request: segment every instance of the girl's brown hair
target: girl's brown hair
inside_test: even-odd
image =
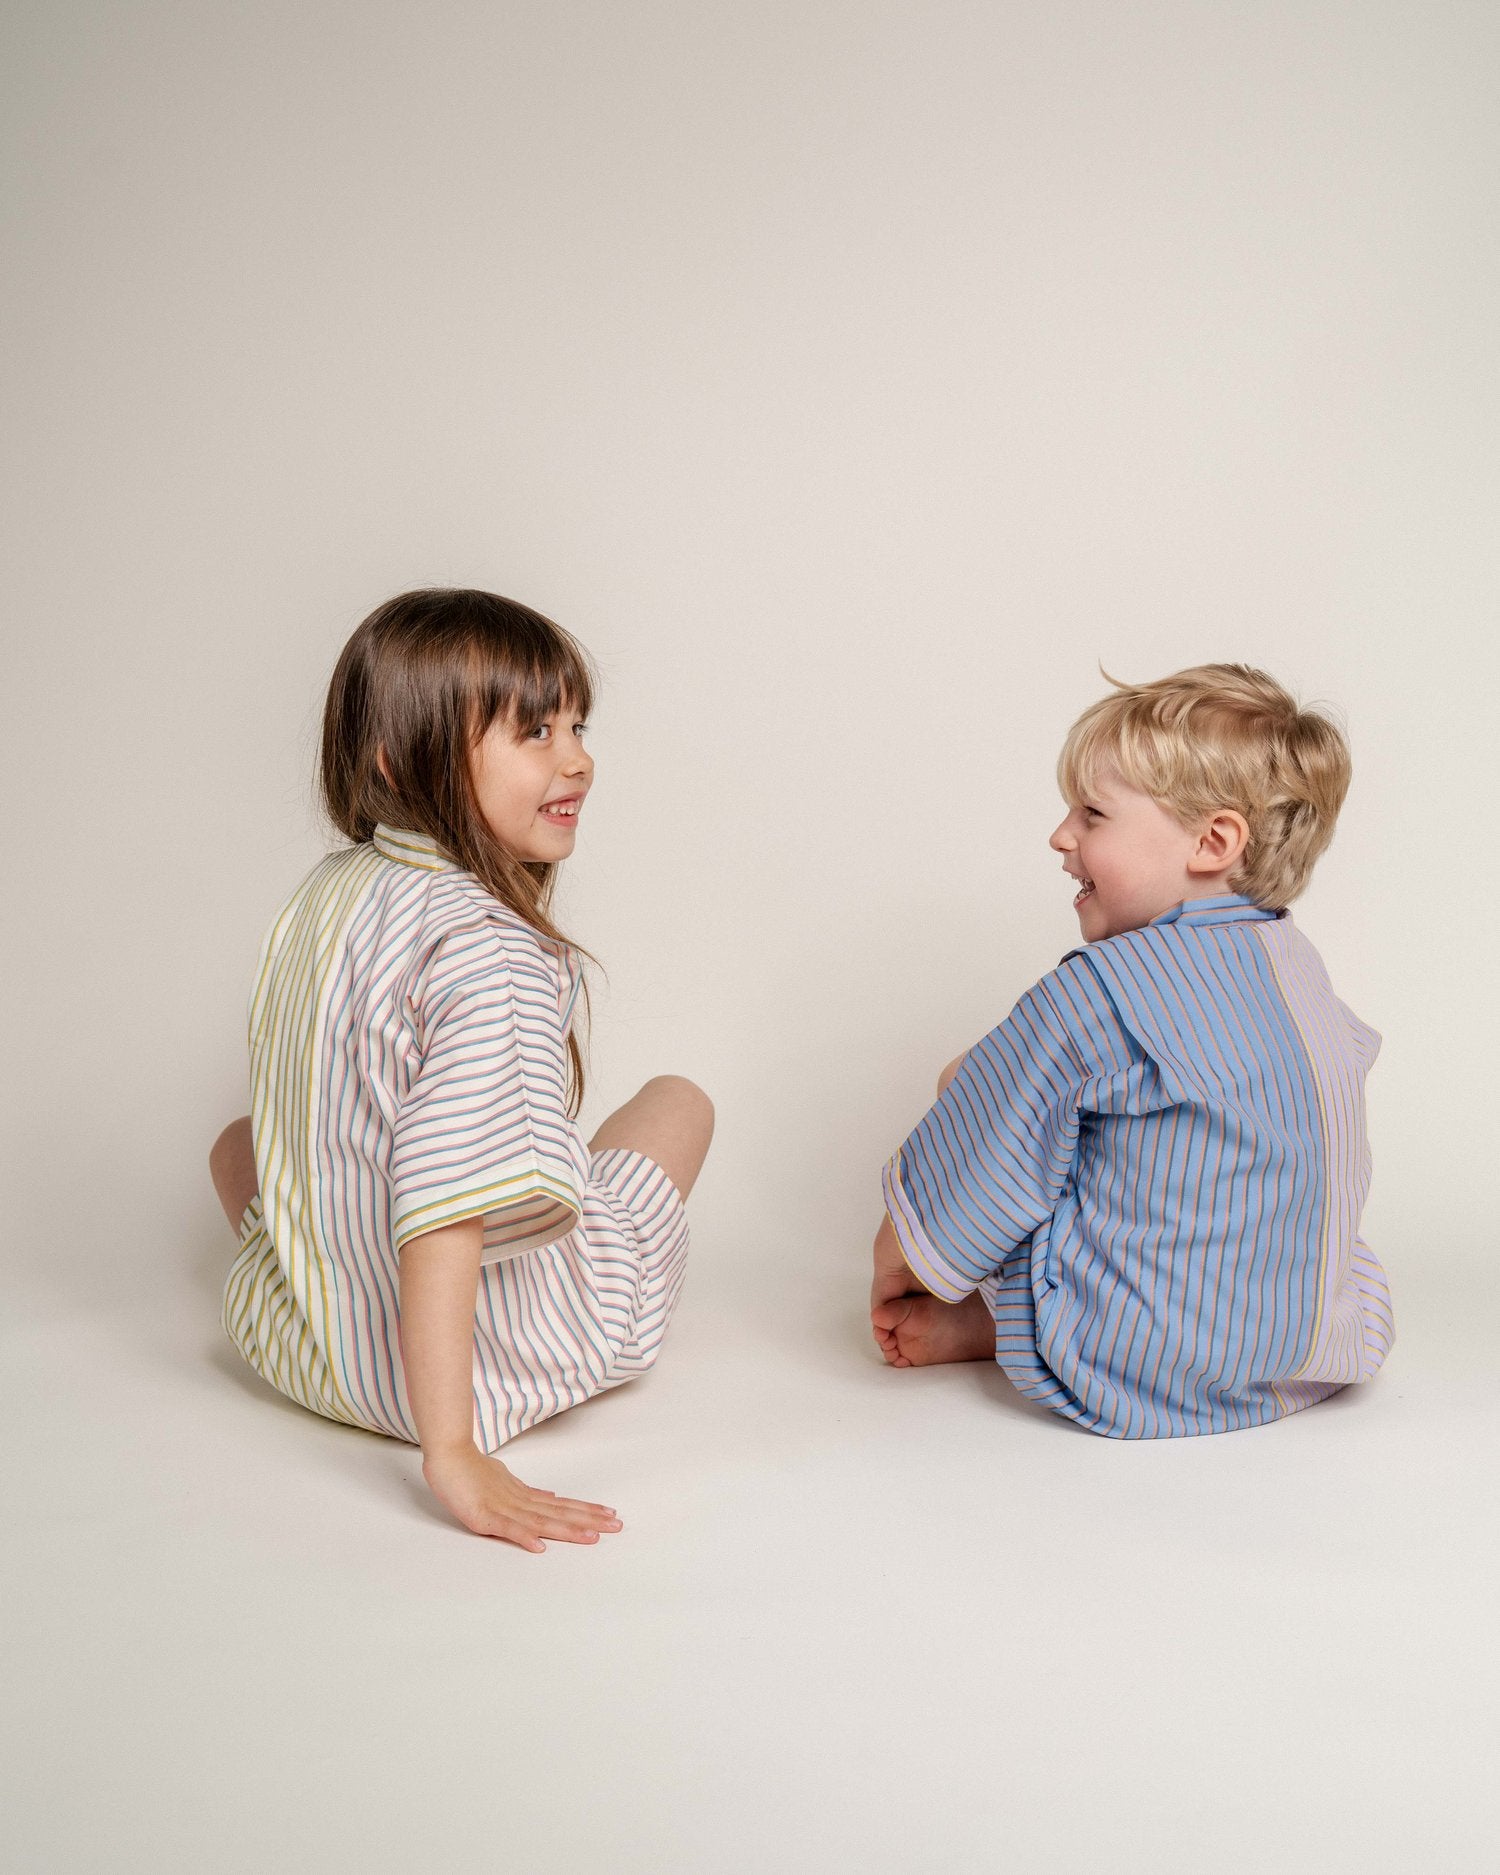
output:
[[[1250,839],[1231,886],[1267,909],[1282,909],[1299,895],[1330,840],[1352,776],[1349,749],[1339,726],[1319,708],[1302,708],[1287,690],[1263,671],[1241,664],[1217,663],[1189,668],[1156,682],[1130,686],[1108,676],[1115,692],[1088,708],[1069,730],[1058,764],[1059,786],[1071,805],[1081,804],[1112,765],[1127,783],[1160,801],[1188,827],[1226,807],[1245,815]]]
[[[537,611],[486,591],[439,588],[406,592],[381,605],[362,622],[343,649],[332,677],[324,713],[319,778],[324,808],[337,829],[355,843],[370,841],[378,823],[423,834],[547,940],[569,945],[550,915],[557,869],[553,864],[520,860],[501,845],[478,810],[470,762],[475,746],[498,717],[522,738],[565,706],[587,717],[593,703],[594,679],[586,653],[568,633]],[[584,1089],[583,1056],[576,1036],[569,1032],[570,1112],[577,1113]]]

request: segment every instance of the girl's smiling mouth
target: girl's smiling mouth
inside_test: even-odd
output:
[[[576,820],[584,798],[582,794],[575,794],[542,803],[539,811],[542,817],[557,824],[573,824]]]

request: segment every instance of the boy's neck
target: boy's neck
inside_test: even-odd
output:
[[[1181,907],[1203,900],[1236,895],[1236,889],[1226,873],[1207,876],[1194,873],[1184,884],[1180,895],[1158,909],[1146,923],[1151,922]]]
[[[1236,888],[1231,882],[1228,873],[1207,876],[1195,875],[1179,903],[1189,903],[1198,900],[1238,894]]]

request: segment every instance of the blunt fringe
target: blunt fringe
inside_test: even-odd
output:
[[[402,593],[376,609],[361,623],[342,650],[331,680],[323,718],[319,780],[324,809],[337,830],[354,843],[369,842],[378,823],[427,835],[443,853],[545,938],[574,950],[550,916],[557,866],[521,860],[501,846],[478,810],[470,761],[476,745],[496,718],[506,717],[522,737],[562,707],[591,712],[595,679],[585,651],[569,634],[543,615],[504,597],[480,590],[437,588]],[[583,1050],[569,1032],[569,1111],[576,1114],[584,1092]]]
[[[1264,909],[1282,909],[1302,892],[1331,837],[1352,776],[1350,754],[1340,726],[1319,708],[1304,708],[1268,674],[1243,664],[1202,664],[1149,684],[1129,685],[1104,674],[1115,691],[1086,710],[1069,732],[1058,762],[1058,783],[1067,802],[1077,806],[1093,792],[1106,768],[1113,767],[1127,784],[1153,797],[1189,826],[1227,807],[1246,816],[1250,841],[1231,885]]]

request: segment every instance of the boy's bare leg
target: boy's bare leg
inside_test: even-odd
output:
[[[995,1321],[977,1291],[957,1304],[945,1303],[924,1290],[903,1259],[890,1219],[885,1218],[875,1241],[875,1277],[872,1286],[871,1323],[876,1343],[889,1366],[902,1367],[995,1358]]]
[[[937,1080],[937,1093],[939,1097],[945,1092],[949,1084],[963,1065],[966,1055],[960,1055],[948,1063],[940,1073]]]
[[[995,1359],[995,1322],[978,1291],[953,1306],[928,1295],[912,1294],[881,1305],[871,1311],[875,1339],[888,1365],[899,1367]]]
[[[231,1227],[238,1232],[245,1209],[258,1192],[258,1180],[253,1147],[252,1124],[248,1115],[230,1123],[219,1136],[210,1152],[209,1165],[215,1189]]]
[[[664,1170],[686,1200],[701,1170],[713,1134],[714,1110],[706,1093],[684,1077],[668,1075],[649,1080],[636,1095],[604,1120],[589,1143],[592,1152],[621,1148],[642,1152]]]
[[[874,1337],[888,1365],[900,1367],[994,1358],[995,1338],[994,1320],[978,1291],[956,1304],[945,1303],[927,1292],[905,1261],[889,1216],[883,1220],[874,1245],[874,1276],[871,1295],[871,1320]],[[943,1068],[936,1085],[940,1097],[963,1063],[962,1055]]]

